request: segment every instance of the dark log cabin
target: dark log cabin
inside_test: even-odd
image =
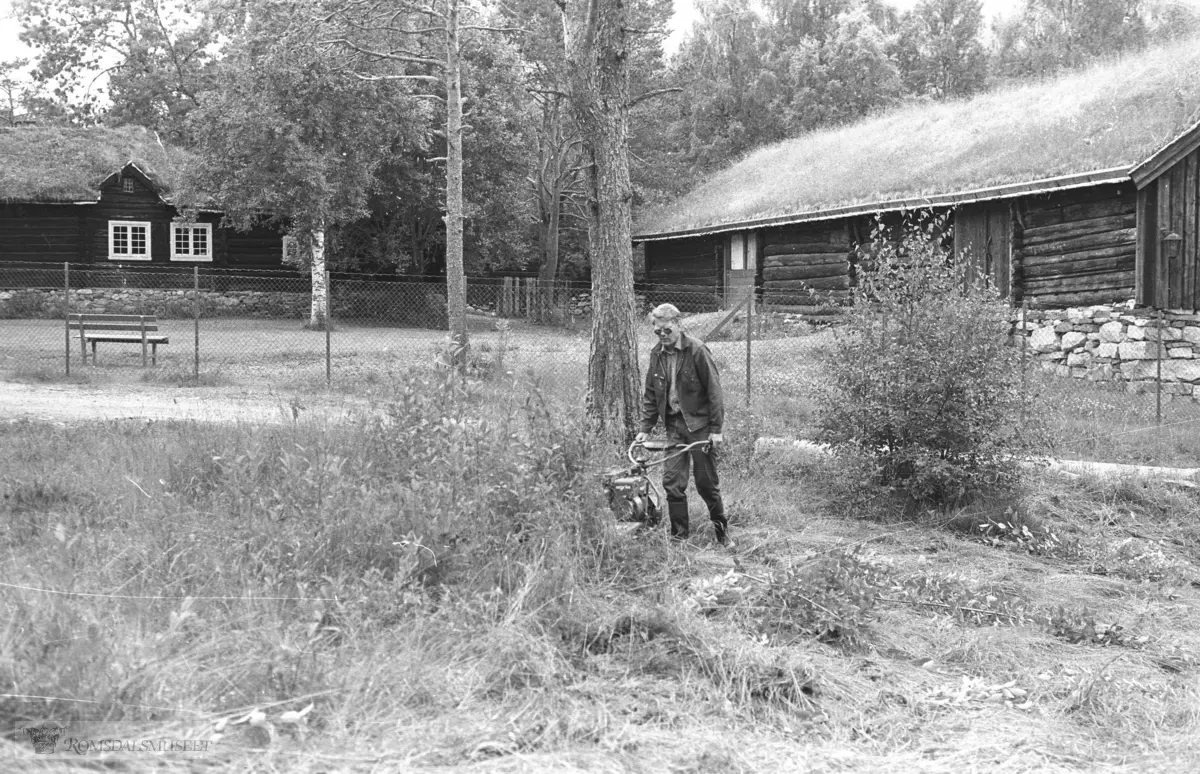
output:
[[[258,228],[245,232],[220,227],[221,213],[201,210],[185,222],[172,200],[182,166],[181,153],[163,148],[152,135],[140,128],[111,129],[100,127],[81,129],[24,127],[0,130],[0,149],[9,163],[19,164],[20,173],[6,173],[0,180],[0,261],[28,264],[83,264],[117,266],[136,272],[139,268],[195,265],[292,273],[283,266],[283,235],[273,228]]]
[[[905,107],[854,125],[816,132],[763,149],[720,172],[672,204],[639,216],[634,239],[644,245],[647,279],[669,278],[674,285],[701,290],[731,305],[752,281],[764,303],[810,314],[825,312],[851,294],[860,248],[868,247],[874,221],[894,223],[911,214],[943,216],[949,245],[978,275],[985,276],[1014,304],[1053,308],[1135,300],[1145,305],[1200,310],[1200,136],[1200,44],[1190,41],[1040,83],[990,93],[962,102]]]

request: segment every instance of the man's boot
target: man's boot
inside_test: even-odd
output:
[[[672,537],[681,540],[686,539],[689,535],[689,522],[688,505],[686,501],[680,502],[672,501],[668,501],[668,512]]]
[[[725,546],[731,545],[728,536],[728,521],[726,517],[723,513],[709,514],[713,525],[716,540],[720,545]]]

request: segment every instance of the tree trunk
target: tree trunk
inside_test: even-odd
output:
[[[589,415],[596,420],[602,434],[628,439],[637,430],[639,383],[637,342],[634,332],[634,305],[630,203],[632,198],[627,149],[628,71],[626,43],[626,8],[623,0],[588,0],[583,25],[572,46],[573,106],[584,139],[592,283],[593,321],[586,405]]]
[[[447,113],[446,120],[447,155],[446,216],[446,278],[451,357],[455,366],[465,365],[469,342],[466,321],[466,294],[463,255],[463,178],[461,73],[458,20],[459,0],[449,0],[446,24],[446,60],[445,77]]]
[[[316,229],[311,236],[311,303],[309,327],[316,330],[323,330],[328,321],[328,288],[325,281],[326,264],[325,259],[325,234],[324,229]]]

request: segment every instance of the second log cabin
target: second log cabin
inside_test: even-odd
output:
[[[904,107],[854,125],[811,133],[762,149],[717,174],[671,204],[640,215],[634,240],[644,245],[646,280],[705,292],[732,304],[754,286],[763,302],[815,314],[851,294],[861,247],[868,246],[876,223],[894,223],[912,213],[943,216],[954,251],[1014,302],[1052,308],[1136,299],[1140,304],[1200,312],[1200,41],[1190,40],[1042,82],[990,92],[969,100]]]

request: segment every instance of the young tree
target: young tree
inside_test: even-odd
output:
[[[573,113],[584,139],[583,156],[586,173],[590,255],[592,263],[593,318],[586,408],[602,433],[612,436],[633,437],[638,419],[639,376],[637,342],[634,331],[634,306],[630,204],[632,197],[627,149],[629,97],[627,10],[623,0],[589,0],[569,15],[574,28],[568,43]]]
[[[447,297],[452,357],[457,365],[465,363],[469,342],[466,320],[466,293],[463,248],[464,225],[463,186],[463,136],[470,126],[464,123],[463,72],[464,32],[501,31],[505,28],[490,25],[484,11],[461,0],[404,0],[396,4],[370,1],[337,3],[324,17],[325,32],[330,36],[326,44],[350,51],[362,58],[355,63],[355,75],[369,82],[406,81],[426,84],[438,89],[425,95],[441,101],[445,108],[444,138],[446,143],[445,244]]]
[[[322,328],[328,321],[328,299],[325,284],[325,236],[328,228],[366,216],[376,168],[391,156],[418,109],[395,85],[362,81],[319,54],[304,24],[293,25],[285,18],[265,13],[251,19],[244,36],[233,44],[222,64],[220,88],[204,94],[200,106],[189,116],[196,138],[197,162],[190,172],[186,200],[194,206],[208,202],[223,210],[227,221],[240,229],[263,223],[285,227],[300,238],[310,259],[313,293],[309,325]]]
[[[897,45],[902,75],[908,91],[942,98],[968,95],[983,88],[987,73],[986,56],[981,40],[982,18],[982,0],[922,0],[902,21]]]

